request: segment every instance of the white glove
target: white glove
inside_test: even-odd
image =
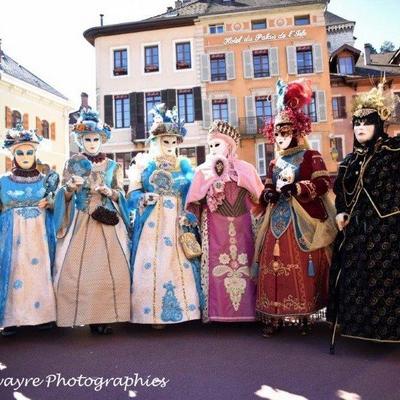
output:
[[[94,190],[101,194],[107,197],[111,197],[113,193],[112,189],[104,185],[94,188],[96,189]]]
[[[82,177],[74,174],[66,184],[68,193],[69,192],[74,192],[81,188],[84,183],[84,178],[82,178]]]
[[[341,213],[336,216],[336,221],[339,231],[341,231],[348,225],[350,218],[348,214],[346,213]]]

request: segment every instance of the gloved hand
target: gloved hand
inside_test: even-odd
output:
[[[292,196],[298,195],[296,185],[295,183],[290,183],[292,184],[285,185],[281,187],[281,191],[282,195],[288,198]]]
[[[280,195],[276,190],[268,188],[263,190],[260,197],[259,202],[265,206],[266,206],[270,203],[273,204],[277,203],[278,200]]]

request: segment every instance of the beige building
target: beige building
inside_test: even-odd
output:
[[[44,139],[38,151],[38,158],[43,164],[47,164],[61,173],[65,162],[69,154],[69,146],[68,115],[72,108],[68,99],[52,87],[29,71],[6,54],[0,50],[0,134],[4,135],[7,129],[14,127],[21,122],[26,129],[36,129]],[[0,152],[0,174],[11,168],[11,160]]]

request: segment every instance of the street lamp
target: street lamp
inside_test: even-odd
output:
[[[331,157],[333,161],[337,162],[339,155],[339,153],[336,147],[336,142],[335,137],[333,133],[331,133],[330,135],[329,133],[330,145],[330,151]]]

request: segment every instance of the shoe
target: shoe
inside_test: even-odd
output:
[[[104,335],[108,335],[113,333],[113,329],[109,326],[105,324],[91,324],[90,327],[91,333],[95,334]]]
[[[8,327],[4,328],[1,332],[1,335],[5,337],[8,337],[16,335],[17,331],[17,327],[15,326],[10,326],[12,327]]]

